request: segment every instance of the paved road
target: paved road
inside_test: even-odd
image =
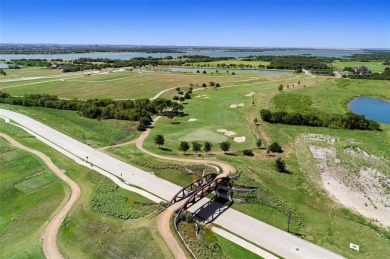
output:
[[[76,155],[78,160],[88,157],[88,161],[93,164],[94,167],[98,167],[119,177],[121,176],[124,180],[132,185],[139,187],[164,199],[169,200],[180,190],[179,186],[148,173],[94,149],[51,128],[28,117],[8,110],[0,109],[0,115],[6,117],[31,130],[31,134],[43,137],[47,140],[46,143],[73,159]],[[255,219],[233,209],[228,209],[213,222],[236,234],[274,253],[286,258],[342,258],[341,256],[315,245]],[[189,210],[193,211],[210,201],[206,197]]]

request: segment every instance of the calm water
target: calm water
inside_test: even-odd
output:
[[[0,63],[0,69],[7,68],[8,68],[8,64]]]
[[[77,59],[82,57],[95,58],[101,58],[118,59],[127,60],[131,58],[138,57],[146,57],[150,56],[158,58],[169,56],[176,57],[184,55],[203,55],[213,57],[243,57],[253,55],[260,56],[273,55],[277,56],[286,55],[298,55],[309,54],[313,56],[338,57],[348,56],[353,54],[360,53],[365,53],[360,50],[312,50],[269,50],[261,52],[228,52],[219,50],[201,51],[196,51],[184,53],[134,53],[130,52],[126,53],[96,53],[74,54],[40,55],[29,55],[25,54],[15,55],[6,55],[0,54],[0,59],[10,60],[13,59],[45,59],[49,60],[54,59],[62,59],[66,60]]]
[[[223,75],[227,71],[229,71],[229,73],[235,72],[236,74],[239,73],[251,73],[267,75],[291,75],[294,73],[290,71],[283,71],[265,70],[261,70],[245,69],[239,70],[241,69],[225,69],[197,68],[170,68],[169,70],[174,71],[172,72],[178,71],[189,72],[193,72],[199,70],[201,74],[203,70],[207,71],[208,73],[213,72],[217,70],[220,72],[218,73]]]
[[[365,115],[366,118],[379,122],[379,123],[390,124],[390,102],[381,99],[368,97],[358,97],[349,103],[349,109],[353,112],[357,114]]]

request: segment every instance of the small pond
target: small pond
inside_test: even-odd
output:
[[[379,122],[379,123],[390,124],[390,102],[381,99],[368,97],[358,97],[350,102],[348,106],[351,111],[357,114],[364,115],[368,119],[370,119]]]

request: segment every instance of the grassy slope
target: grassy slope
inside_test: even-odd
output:
[[[273,167],[273,158],[265,155],[265,151],[256,151],[255,158],[250,158],[216,155],[220,159],[227,160],[240,168],[242,175],[240,182],[250,184],[255,183],[272,191],[278,199],[282,200],[297,210],[305,226],[299,228],[294,221],[291,230],[304,235],[306,239],[348,257],[380,257],[389,252],[387,244],[389,240],[384,236],[385,230],[374,227],[363,218],[345,209],[335,206],[333,202],[309,177],[312,172],[302,172],[294,151],[296,138],[301,134],[315,133],[323,134],[356,140],[363,149],[372,154],[386,157],[390,157],[389,126],[383,126],[384,132],[355,131],[282,125],[262,124],[258,127],[254,126],[252,119],[257,116],[259,108],[272,106],[272,98],[277,92],[277,85],[283,81],[277,83],[244,87],[221,89],[214,91],[203,92],[211,97],[207,99],[194,99],[189,102],[185,111],[199,120],[195,122],[186,122],[189,117],[175,119],[181,124],[172,125],[165,119],[159,121],[146,142],[145,147],[157,153],[176,156],[182,156],[177,150],[178,138],[198,129],[204,129],[214,131],[218,128],[227,128],[247,137],[247,141],[241,144],[233,143],[232,150],[237,151],[247,148],[254,148],[254,134],[260,136],[262,131],[266,133],[272,141],[278,141],[286,151],[283,155],[292,174],[277,174]],[[286,90],[306,94],[312,97],[315,107],[330,112],[345,112],[347,102],[358,95],[380,96],[390,99],[388,90],[390,83],[382,81],[348,81],[331,79],[315,78],[319,82],[316,86],[302,88],[298,90]],[[240,204],[235,204],[234,207],[266,222],[282,229],[286,229],[286,215],[281,211],[268,205]],[[165,147],[173,151],[164,151],[157,149],[152,138],[157,134],[164,135],[166,142]],[[347,247],[349,242],[360,244],[365,252],[361,254],[356,254]],[[251,107],[251,98],[243,96],[248,91],[256,92],[255,98],[257,106]],[[226,107],[234,101],[236,103],[244,102],[245,106],[234,111]],[[217,153],[218,149],[215,142],[214,152]],[[306,84],[305,80],[301,79],[301,85]]]
[[[94,211],[91,204],[91,198],[94,190],[94,186],[90,181],[88,174],[88,169],[78,165],[69,159],[43,144],[34,138],[28,137],[24,134],[20,136],[14,133],[20,134],[21,130],[0,121],[1,131],[12,136],[23,144],[37,149],[51,157],[54,163],[66,170],[67,174],[79,184],[82,191],[80,199],[65,219],[65,223],[61,226],[59,234],[58,244],[61,250],[67,258],[103,258],[110,257],[121,258],[136,257],[153,258],[157,257],[164,258],[171,257],[170,252],[157,232],[155,225],[155,218],[131,221],[120,220]],[[136,194],[128,194],[135,200],[143,200],[142,196],[137,199]],[[32,241],[36,242],[40,238],[36,238]]]
[[[5,258],[44,258],[43,250],[41,246],[40,237],[44,226],[56,208],[60,205],[68,191],[60,179],[55,176],[39,158],[25,151],[15,148],[2,138],[0,138],[0,162],[1,166],[0,183],[0,194],[1,200],[0,219],[0,257]],[[4,123],[0,123],[1,130]]]
[[[1,80],[18,78],[23,77],[30,77],[49,76],[62,74],[62,70],[37,67],[27,67],[29,68],[13,69],[2,69],[8,74],[5,76],[0,77],[2,79]]]
[[[351,61],[345,61],[347,62],[341,61],[336,61],[331,64],[335,67],[336,70],[343,70],[345,66],[346,67],[352,67],[354,68],[360,66],[365,66],[372,72],[378,72],[380,73],[384,71],[384,69],[388,66],[384,65],[383,66],[383,61],[371,61],[367,62]]]
[[[35,107],[11,106],[12,110],[26,115],[50,126],[80,141],[83,141],[82,134],[84,133],[86,137],[86,143],[94,147],[106,146],[127,141],[135,137],[140,133],[135,130],[137,123],[135,122],[124,121],[116,120],[104,120],[100,121],[77,116],[76,111],[69,111]],[[9,105],[0,104],[1,108],[9,109]]]

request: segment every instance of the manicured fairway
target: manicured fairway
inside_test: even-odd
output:
[[[77,98],[81,99],[96,98],[112,98],[117,99],[142,98],[150,98],[163,90],[170,88],[188,86],[191,84],[196,84],[209,83],[209,81],[219,82],[221,84],[237,81],[246,80],[252,76],[244,73],[235,75],[207,75],[192,73],[188,74],[182,73],[142,72],[121,71],[123,72],[110,73],[87,76],[78,74],[73,76],[63,73],[63,77],[38,79],[34,80],[6,82],[0,82],[0,91],[8,92],[14,95],[22,95],[35,93],[40,94],[51,94],[66,98]]]

